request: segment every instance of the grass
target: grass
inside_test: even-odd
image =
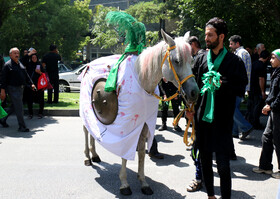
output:
[[[49,104],[45,103],[45,105],[44,109],[79,109],[79,99],[80,93],[59,93],[59,103],[55,104]],[[34,109],[38,109],[39,107],[38,103],[36,103],[32,105]],[[46,103],[47,100],[47,95],[46,91],[44,97]],[[27,108],[27,106],[25,103],[25,108]]]
[[[55,104],[49,104],[45,103],[45,109],[79,109],[79,99],[80,93],[59,93],[59,103]],[[47,95],[45,92],[45,101],[47,101]]]

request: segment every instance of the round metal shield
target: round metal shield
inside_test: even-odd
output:
[[[111,92],[106,92],[104,91],[106,80],[105,78],[99,78],[95,83],[93,87],[91,95],[92,105],[94,112],[96,116],[100,122],[106,125],[113,123],[117,115],[118,111],[118,101],[117,96],[115,91]]]

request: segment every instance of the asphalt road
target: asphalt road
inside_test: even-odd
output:
[[[166,131],[160,132],[156,131],[159,151],[165,154],[165,160],[155,160],[146,155],[145,172],[147,180],[154,192],[153,196],[145,196],[141,193],[140,184],[137,179],[137,155],[135,161],[128,161],[128,181],[133,192],[132,196],[121,196],[119,192],[120,182],[118,176],[121,165],[121,159],[107,151],[97,144],[97,151],[102,159],[101,163],[88,167],[84,166],[84,139],[80,117],[46,117],[40,120],[36,118],[25,121],[32,132],[22,133],[17,132],[17,122],[14,115],[8,119],[10,127],[5,129],[0,127],[0,198],[5,199],[107,199],[115,198],[152,199],[181,199],[185,198],[198,199],[207,198],[204,187],[201,191],[193,193],[187,193],[186,188],[190,181],[194,178],[195,168],[189,152],[182,141],[183,133],[174,132],[171,127],[172,118],[168,118],[168,124],[170,128]],[[244,142],[234,138],[236,152],[238,157],[237,161],[231,161],[232,175],[232,199],[272,199],[276,198],[279,181],[264,174],[256,174],[251,171],[253,167],[257,166],[261,148],[261,137],[262,131],[254,131]],[[219,180],[214,161],[215,187],[216,196],[220,197]],[[185,120],[180,120],[180,126],[185,128]],[[276,159],[274,155],[273,162],[276,170]],[[157,127],[161,124],[160,118],[158,118]]]

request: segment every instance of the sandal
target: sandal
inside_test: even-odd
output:
[[[202,187],[202,182],[201,181],[199,182],[195,179],[193,179],[190,184],[187,188],[187,191],[190,192],[194,192],[200,190]]]

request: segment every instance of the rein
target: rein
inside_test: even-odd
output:
[[[158,99],[162,101],[169,101],[173,99],[179,95],[182,91],[181,90],[182,84],[190,78],[192,77],[196,77],[193,74],[189,75],[186,77],[181,81],[180,81],[176,72],[170,59],[170,51],[176,48],[175,44],[174,46],[170,47],[168,47],[165,55],[163,59],[161,65],[161,69],[166,59],[168,60],[169,66],[172,70],[175,78],[178,84],[178,88],[177,92],[173,95],[167,98],[168,99],[163,99],[159,96],[154,93],[150,93]],[[188,123],[184,133],[184,137],[183,140],[186,145],[187,146],[191,146],[193,143],[195,139],[195,126],[193,120],[192,118],[192,120],[188,120]],[[189,106],[180,112],[176,117],[173,122],[173,126],[176,126],[181,118],[185,112],[186,111],[194,112],[194,104],[192,104],[190,108]],[[191,124],[192,122],[192,132],[190,137],[188,140],[188,130]]]

